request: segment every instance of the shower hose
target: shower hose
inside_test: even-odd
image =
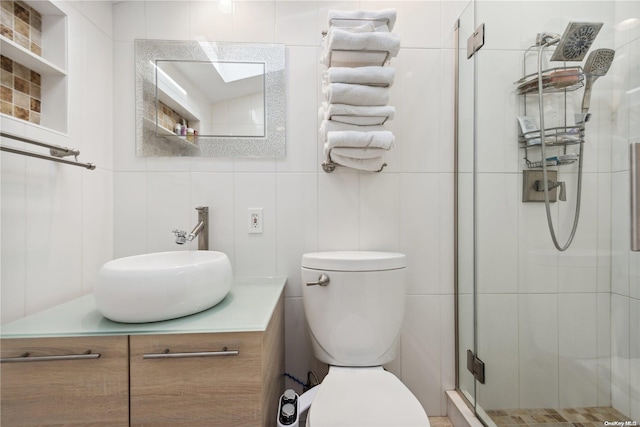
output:
[[[547,221],[550,233],[554,246],[560,251],[564,251],[569,248],[575,235],[578,223],[580,211],[582,182],[583,154],[583,148],[584,142],[579,143],[578,171],[577,190],[577,197],[573,225],[569,237],[564,245],[560,245],[557,238],[553,224],[550,207],[548,182],[547,173],[547,164],[544,116],[543,89],[542,66],[542,61],[544,48],[549,46],[552,43],[548,41],[540,44],[538,51],[538,84],[539,104],[540,126],[541,149],[542,161],[543,183],[544,197]]]

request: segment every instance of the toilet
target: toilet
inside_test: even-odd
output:
[[[306,318],[315,357],[329,365],[329,372],[320,385],[309,410],[306,427],[382,426],[391,427],[430,427],[429,420],[420,402],[395,375],[385,370],[381,366],[396,358],[404,315],[405,297],[406,255],[398,253],[353,251],[307,253],[302,258],[302,294]]]

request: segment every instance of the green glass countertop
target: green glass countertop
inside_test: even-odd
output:
[[[90,294],[1,326],[0,327],[0,338],[30,338],[117,335],[199,333],[265,331],[285,285],[286,278],[273,278],[235,278],[229,293],[221,303],[207,310],[192,315],[165,321],[145,323],[121,323],[111,321],[100,314],[96,307],[94,295]]]

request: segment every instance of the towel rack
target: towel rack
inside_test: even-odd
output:
[[[322,62],[329,68],[334,67],[352,67],[377,66],[384,67],[397,52],[389,50],[345,49],[343,45],[341,49],[329,49],[328,44],[324,49]],[[336,114],[332,112],[331,116],[324,118],[356,126],[377,125],[382,125],[392,117],[388,115],[366,115]],[[358,18],[338,17],[329,18],[329,26],[334,28],[349,27],[348,23],[380,23],[380,26],[392,27],[392,19],[385,17],[362,17]],[[329,173],[333,172],[337,166],[344,166],[340,160],[334,161],[331,156],[331,148],[326,153],[326,158],[321,165],[324,172]],[[345,166],[374,172],[380,172],[387,166],[380,157],[379,161],[361,168],[352,163]],[[361,117],[360,123],[349,122],[349,117]],[[327,43],[330,29],[321,32]],[[391,85],[370,85],[386,87]],[[339,22],[347,25],[334,25]],[[369,46],[377,49],[382,46]],[[369,170],[379,166],[378,170]],[[389,33],[393,28],[388,28]]]
[[[332,173],[338,166],[344,166],[339,164],[332,161],[331,156],[331,149],[327,155],[326,159],[321,165],[322,167],[324,172],[328,173]],[[372,172],[381,172],[387,165],[387,163],[383,163],[380,169]]]
[[[389,119],[390,116],[386,115],[374,116],[375,115],[365,116],[358,116],[350,114],[335,114],[328,116],[330,120],[341,123],[350,124],[363,126],[384,125]],[[345,121],[345,118],[354,118],[358,117],[363,119],[363,123],[354,123],[351,121]]]
[[[335,21],[342,21],[349,22],[354,21],[359,22],[357,21],[372,22],[379,22],[385,25],[389,26],[390,22],[391,21],[387,18],[333,18],[329,19],[329,25],[332,26]],[[321,34],[324,36],[328,34],[328,30],[323,30]],[[340,29],[340,26],[336,27]]]
[[[327,67],[336,67],[347,66],[351,67],[374,66],[384,66],[387,62],[389,60],[390,52],[378,50],[356,50],[334,49],[330,51],[328,63]],[[333,54],[337,54],[335,59]]]
[[[81,162],[64,159],[64,157],[70,156],[74,156],[77,161],[77,157],[80,153],[80,150],[41,142],[4,132],[0,132],[0,137],[3,137],[47,148],[49,148],[50,156],[26,150],[0,145],[0,151],[3,151],[27,156],[66,164],[83,167],[90,170],[94,170],[97,166],[92,163],[81,163]]]

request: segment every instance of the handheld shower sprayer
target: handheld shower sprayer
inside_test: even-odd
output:
[[[558,42],[546,43],[547,46],[558,43],[558,45],[551,58],[550,61],[581,61],[585,56],[604,23],[569,22],[563,34],[559,39]]]
[[[586,77],[586,81],[582,104],[582,114],[588,113],[590,106],[590,99],[594,82],[600,77],[606,75],[613,61],[615,54],[614,50],[606,48],[602,48],[593,51],[586,60],[583,70]]]

